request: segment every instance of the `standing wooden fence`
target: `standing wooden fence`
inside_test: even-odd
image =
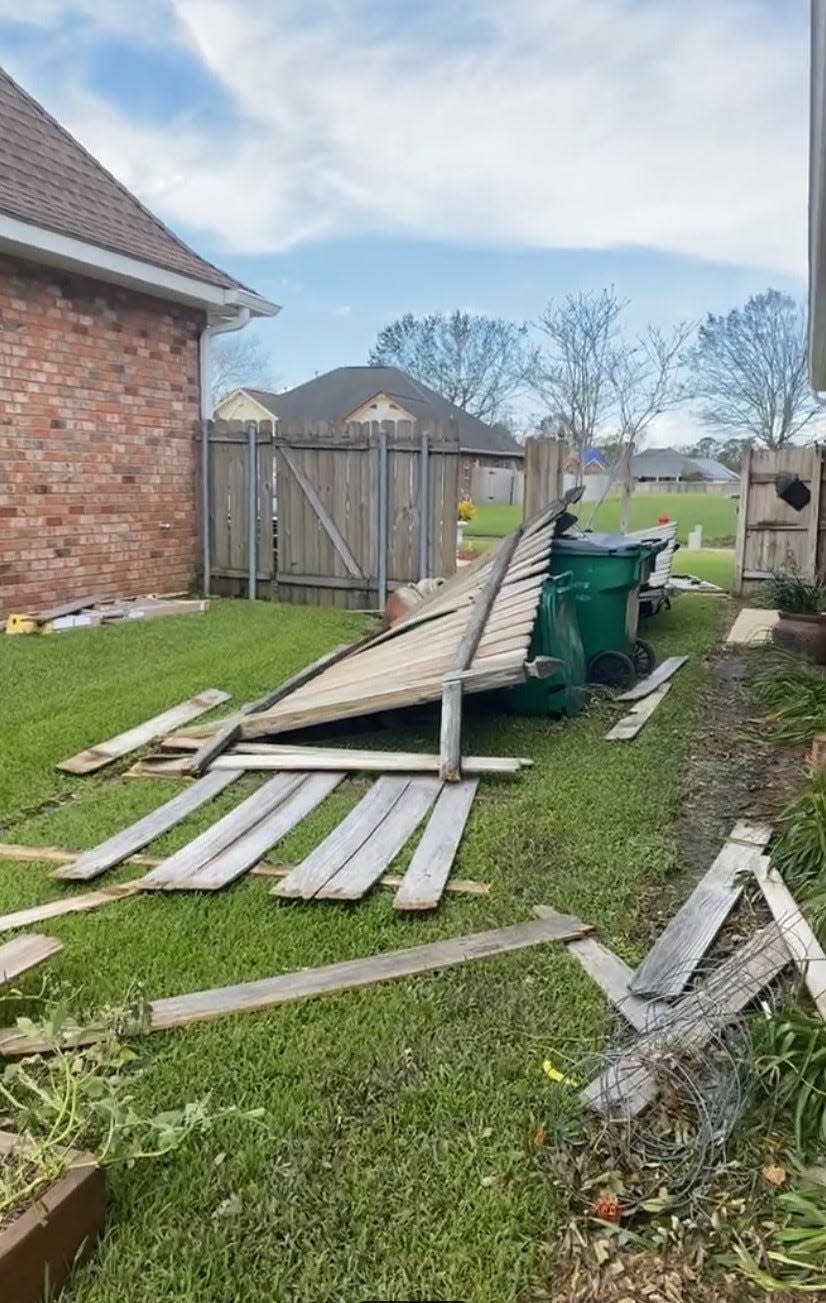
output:
[[[201,493],[203,585],[205,592],[215,591],[228,595],[244,593],[254,598],[260,585],[272,584],[273,576],[273,425],[269,422],[214,421],[206,423],[202,448]]]
[[[563,440],[542,436],[528,437],[525,442],[525,458],[523,515],[525,520],[531,519],[544,507],[561,498],[563,491],[564,468],[567,457],[567,443]]]
[[[774,451],[752,448],[746,449],[741,474],[741,487],[735,559],[735,593],[747,594],[761,581],[778,571],[789,569],[810,580],[826,570],[826,524],[821,513],[826,500],[822,487],[825,469],[823,448],[816,444],[803,447],[789,447]],[[810,503],[798,512],[777,495],[776,480],[778,475],[797,475],[812,494]]]
[[[428,576],[448,576],[456,570],[456,512],[459,453],[458,434],[454,423],[426,426],[405,421],[304,424],[278,423],[276,439],[277,528],[277,598],[300,604],[380,609],[390,588]]]

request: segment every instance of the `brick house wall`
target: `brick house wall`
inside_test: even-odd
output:
[[[0,255],[0,613],[33,610],[89,594],[134,595],[187,588],[194,579],[197,554],[197,421],[199,413],[199,334],[206,322],[203,312]]]

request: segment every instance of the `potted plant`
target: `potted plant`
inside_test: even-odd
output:
[[[763,604],[778,611],[779,620],[772,630],[773,643],[782,649],[799,653],[818,665],[826,664],[826,585],[820,578],[809,581],[792,572],[779,572],[766,581],[762,594]]]
[[[476,509],[472,499],[467,495],[463,495],[459,500],[457,504],[457,549],[462,546],[464,535],[464,527],[475,515]]]
[[[211,1113],[202,1100],[156,1116],[144,1116],[136,1105],[135,1080],[147,1067],[121,1036],[145,1028],[146,1016],[135,1006],[124,1015],[108,1012],[94,1022],[100,1039],[90,1046],[72,1046],[72,1033],[78,1028],[59,1010],[38,1023],[18,1018],[17,1027],[38,1051],[8,1063],[0,1072],[0,1258],[0,1299],[16,1303],[34,1303],[53,1298],[71,1269],[91,1254],[103,1227],[105,1204],[104,1168],[160,1156],[177,1148],[191,1135],[207,1131],[217,1118],[241,1112],[232,1108]]]

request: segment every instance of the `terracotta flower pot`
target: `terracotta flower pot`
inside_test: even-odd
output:
[[[105,1180],[103,1170],[91,1165],[71,1169],[0,1230],[0,1299],[13,1303],[39,1303],[44,1297],[53,1298],[73,1265],[91,1254],[102,1230],[105,1202]],[[0,1158],[18,1138],[0,1131]],[[71,1155],[77,1161],[90,1161],[88,1155]]]
[[[814,663],[820,665],[826,664],[826,614],[808,614],[779,610],[779,618],[772,631],[772,639],[775,645],[785,650],[797,653]]]

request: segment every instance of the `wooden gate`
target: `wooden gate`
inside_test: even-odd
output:
[[[308,424],[278,423],[276,439],[277,531],[277,596],[281,600],[300,604],[381,609],[389,589],[428,576],[448,576],[456,570],[456,509],[458,486],[458,434],[454,423],[431,425],[389,421]]]
[[[826,504],[822,489],[824,458],[822,446],[816,444],[803,447],[787,447],[776,451],[753,448],[746,449],[741,472],[741,489],[735,557],[735,593],[747,594],[761,581],[780,571],[792,571],[808,579],[823,573],[826,560],[826,522],[822,519],[821,504]],[[782,474],[799,476],[809,490],[812,498],[799,513],[780,498],[776,490],[776,477]]]
[[[243,593],[251,597],[258,595],[258,585],[271,585],[273,578],[273,428],[270,422],[215,421],[207,423],[205,455],[202,459],[202,528],[203,580],[204,591],[234,596]]]

